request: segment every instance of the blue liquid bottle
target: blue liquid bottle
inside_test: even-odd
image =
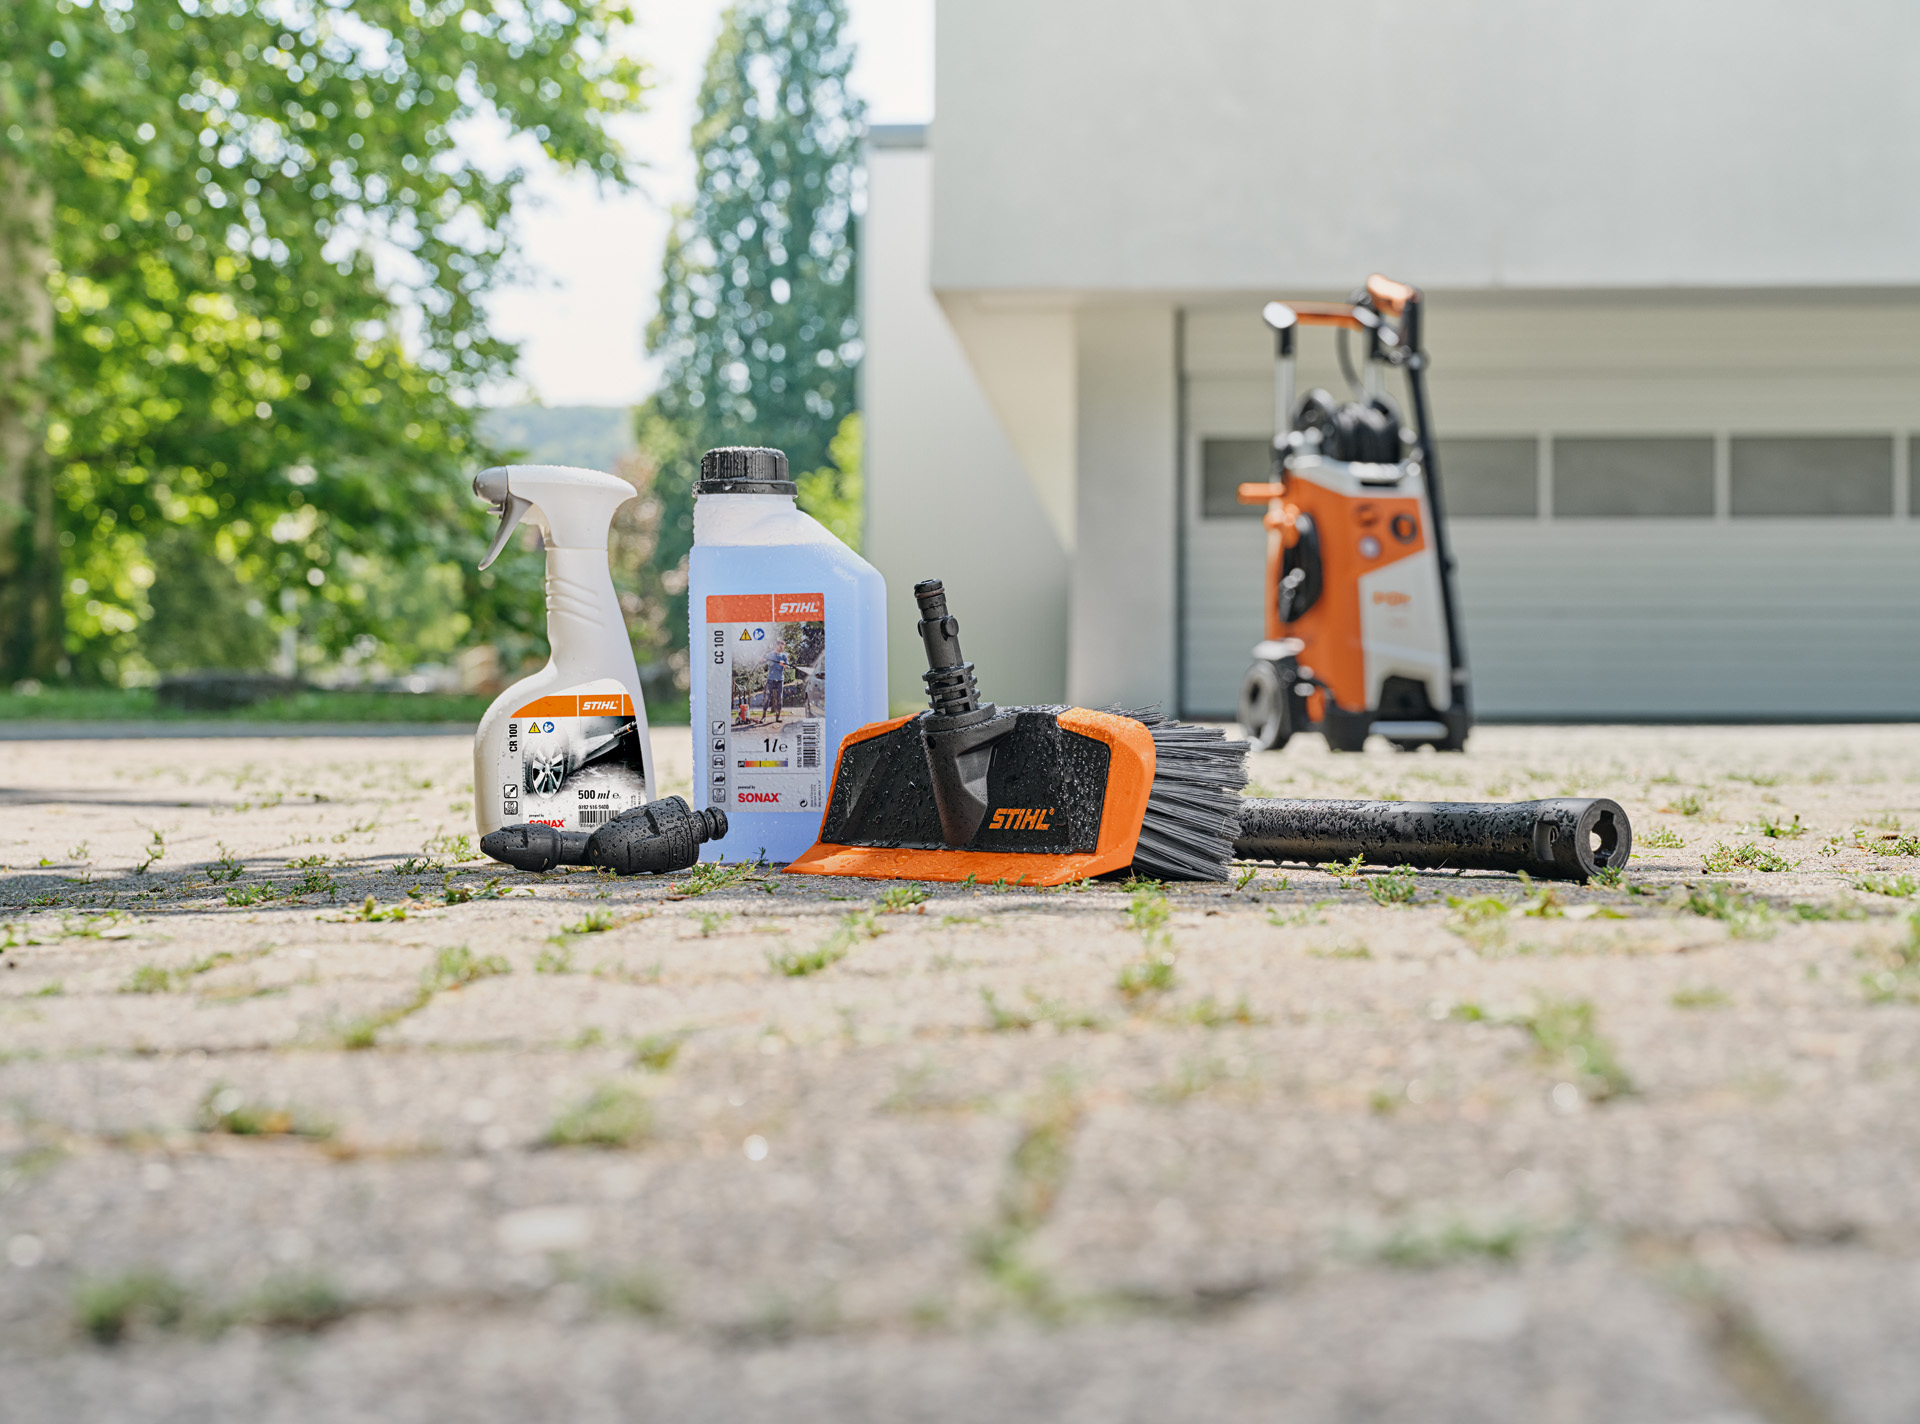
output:
[[[786,455],[773,449],[723,448],[705,453],[696,490],[694,542],[689,561],[689,635],[695,805],[722,807],[730,822],[727,836],[702,846],[702,859],[737,862],[763,853],[770,862],[789,863],[816,841],[841,742],[851,730],[886,717],[885,585],[880,573],[796,505]]]

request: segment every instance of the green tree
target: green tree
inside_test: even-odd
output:
[[[655,558],[664,577],[682,566],[692,541],[692,488],[701,452],[716,445],[753,444],[784,448],[796,473],[827,468],[835,434],[856,403],[855,376],[861,352],[856,310],[855,229],[862,107],[846,86],[854,52],[844,38],[845,0],[737,0],[726,12],[704,75],[691,139],[699,176],[693,203],[679,211],[667,244],[658,313],[647,331],[648,349],[663,358],[662,383],[637,416],[641,445],[655,469],[661,520]],[[683,577],[670,607],[669,634],[684,656],[686,609]]]
[[[845,417],[829,444],[832,465],[796,474],[797,504],[855,551],[861,548],[864,530],[864,477],[863,473],[864,429],[862,415],[856,410]]]
[[[317,648],[336,652],[371,636],[405,650],[448,651],[471,632],[527,627],[538,612],[537,569],[472,570],[487,518],[464,483],[481,454],[470,393],[509,370],[515,351],[488,332],[481,299],[511,266],[511,210],[520,170],[487,171],[457,139],[477,124],[537,145],[560,166],[624,183],[627,170],[603,120],[638,101],[642,75],[607,43],[627,10],[602,0],[11,0],[0,11],[0,676],[116,677],[139,663],[195,658],[257,659],[277,628],[296,620]]]

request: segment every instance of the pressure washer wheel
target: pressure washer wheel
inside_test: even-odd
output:
[[[1257,750],[1274,750],[1284,746],[1292,734],[1291,682],[1272,661],[1262,658],[1253,662],[1244,677],[1238,703],[1238,722]]]

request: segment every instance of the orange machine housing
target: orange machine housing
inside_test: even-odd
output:
[[[1428,546],[1426,523],[1418,497],[1353,497],[1304,478],[1292,478],[1281,484],[1253,483],[1240,485],[1237,496],[1242,503],[1266,503],[1265,636],[1270,640],[1296,639],[1301,645],[1298,661],[1324,684],[1302,700],[1313,723],[1324,721],[1327,689],[1341,708],[1358,713],[1368,705],[1360,603],[1353,598],[1321,597],[1292,624],[1280,621],[1280,591],[1286,552],[1298,542],[1298,517],[1305,512],[1319,531],[1325,583],[1358,588],[1363,576],[1424,551]]]

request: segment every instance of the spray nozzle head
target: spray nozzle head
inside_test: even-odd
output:
[[[606,548],[609,525],[616,510],[638,493],[630,482],[605,472],[562,466],[516,465],[490,468],[481,472],[472,483],[475,493],[489,502],[502,521],[479,568],[484,570],[498,557],[511,533],[531,511],[552,548]]]

